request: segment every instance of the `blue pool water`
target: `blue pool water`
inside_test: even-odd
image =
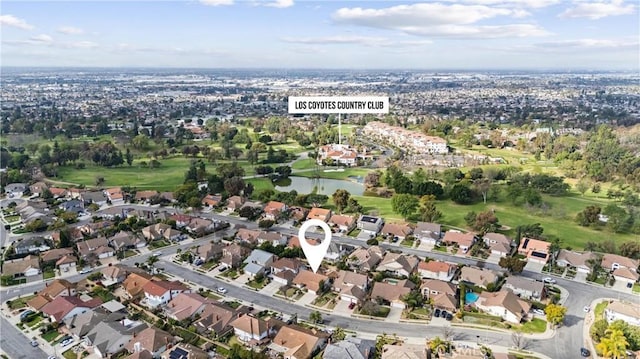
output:
[[[465,295],[465,304],[470,305],[468,304],[472,304],[476,302],[479,296],[477,293],[471,292],[467,292]]]

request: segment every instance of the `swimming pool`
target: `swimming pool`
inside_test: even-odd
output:
[[[468,304],[472,304],[476,302],[479,296],[477,293],[471,292],[467,292],[465,295],[465,304],[470,305]]]

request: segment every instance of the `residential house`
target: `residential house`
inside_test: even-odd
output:
[[[212,260],[216,260],[222,257],[225,246],[219,243],[212,243],[208,242],[198,246],[197,248],[192,249],[196,260],[200,260],[202,262],[206,262]]]
[[[4,261],[2,265],[2,276],[11,276],[15,278],[24,277],[30,277],[38,275],[41,273],[39,257],[34,255],[29,255],[25,257],[17,259]]]
[[[21,255],[31,253],[37,253],[46,251],[52,248],[48,244],[46,239],[40,236],[33,236],[35,237],[24,238],[17,241],[13,243],[14,250],[17,255]]]
[[[304,288],[308,291],[314,294],[317,294],[321,292],[330,285],[329,281],[329,277],[319,273],[315,273],[311,271],[305,270],[300,270],[292,282],[294,284],[299,288]]]
[[[325,345],[329,336],[328,334],[314,329],[309,329],[294,325],[286,325],[280,329],[269,347],[276,352],[281,353],[285,359],[311,359],[313,355],[322,349]]]
[[[144,273],[129,273],[126,278],[122,284],[125,291],[129,299],[135,299],[144,296],[144,286],[151,281],[152,277],[148,274]]]
[[[29,186],[29,188],[32,194],[37,195],[42,198],[42,194],[44,191],[49,189],[49,187],[46,183],[42,182],[36,182]]]
[[[160,358],[177,359],[210,359],[210,356],[208,352],[194,345],[186,343],[175,344],[177,346],[170,347],[164,352],[160,354]],[[126,358],[129,359],[147,359],[145,358]],[[132,354],[133,355],[145,352],[146,351],[141,352]],[[150,358],[153,356],[149,353]]]
[[[43,264],[54,263],[61,258],[65,256],[72,255],[75,253],[71,248],[55,248],[44,252],[40,252],[40,257]]]
[[[432,260],[428,262],[422,261],[418,263],[418,273],[421,278],[439,279],[445,281],[451,281],[456,272],[457,266],[449,263],[435,260]]]
[[[251,278],[259,274],[266,275],[270,274],[270,268],[277,257],[271,253],[258,249],[254,249],[249,256],[244,262],[244,263],[248,264],[244,267],[244,271]]]
[[[136,192],[135,199],[136,202],[147,202],[152,198],[158,195],[158,191],[150,190],[146,190],[148,191],[140,191]]]
[[[464,282],[469,283],[475,286],[486,288],[491,284],[495,285],[500,277],[496,273],[489,269],[482,268],[482,269],[466,266],[462,267],[459,282]]]
[[[404,309],[406,304],[402,300],[403,297],[409,293],[415,288],[415,284],[407,279],[404,280],[395,280],[391,281],[375,282],[371,293],[371,299],[376,300],[380,299],[390,304],[391,306]]]
[[[593,260],[597,258],[596,254],[592,252],[577,252],[564,249],[561,249],[558,254],[555,264],[560,267],[570,267],[575,268],[577,272],[585,273],[585,274],[590,272],[589,260]]]
[[[62,188],[54,187],[50,187],[49,190],[52,193],[53,197],[53,198],[57,199],[66,197],[68,193],[66,189]]]
[[[118,312],[123,313],[127,313],[127,307],[118,301],[118,300],[113,299],[103,304],[98,308],[106,311],[110,313],[114,313]]]
[[[8,184],[4,187],[5,193],[9,198],[17,198],[21,197],[28,187],[27,184],[23,183],[12,183]]]
[[[247,315],[241,315],[229,324],[234,328],[234,334],[236,335],[237,339],[243,342],[260,342],[269,337],[269,335],[273,334],[273,329],[269,327],[268,323],[262,319]]]
[[[221,265],[227,268],[239,268],[242,264],[245,258],[250,254],[250,250],[247,248],[239,245],[235,243],[233,243],[223,248],[223,253],[222,257],[220,261]]]
[[[323,353],[322,359],[371,359],[375,352],[375,342],[376,341],[352,337],[348,337],[344,340],[333,343],[327,345]]]
[[[351,303],[360,303],[364,301],[369,287],[369,279],[367,275],[354,272],[341,270],[337,278],[333,282],[333,291],[338,293],[341,300],[347,301]]]
[[[169,333],[154,327],[149,327],[134,335],[125,346],[126,350],[130,353],[139,352],[143,350],[146,350],[150,352],[154,358],[159,357],[162,352],[173,346],[176,342],[176,338]]]
[[[352,252],[349,256],[347,260],[348,265],[352,267],[357,269],[362,272],[367,272],[371,271],[379,264],[386,253],[384,249],[378,246],[372,246],[368,248],[359,248]]]
[[[187,319],[192,319],[197,315],[203,312],[207,303],[210,303],[207,299],[196,293],[180,293],[168,303],[165,309],[165,313],[169,319],[171,318],[177,321],[181,321]]]
[[[611,272],[615,280],[622,283],[629,284],[636,283],[640,279],[640,275],[636,272],[626,267],[620,267]]]
[[[443,310],[453,312],[457,311],[458,307],[459,301],[455,296],[449,293],[440,293],[431,297],[433,307]]]
[[[233,331],[233,327],[229,324],[239,316],[238,312],[226,304],[214,302],[206,302],[204,308],[200,314],[200,318],[196,320],[193,324],[195,326],[198,333],[213,333],[218,337],[223,337]]]
[[[178,241],[181,235],[179,231],[173,229],[170,225],[162,223],[156,223],[156,224],[145,227],[141,230],[144,238],[150,241],[161,239],[167,239],[173,241]]]
[[[640,309],[636,303],[632,303],[617,301],[610,301],[605,310],[605,316],[606,320],[610,323],[617,320],[621,320],[626,323],[630,325],[636,326],[640,326]]]
[[[60,323],[72,317],[85,312],[101,305],[103,301],[99,298],[94,298],[88,301],[84,301],[78,297],[74,296],[58,296],[41,308],[42,313],[48,317],[50,321]]]
[[[521,298],[532,300],[540,301],[545,298],[546,294],[544,283],[535,280],[517,276],[509,276],[503,286],[503,289],[509,289]]]
[[[235,238],[241,242],[242,242],[253,245],[257,245],[257,237],[259,236],[260,232],[261,231],[247,229],[245,228],[239,228],[235,236]]]
[[[56,260],[55,266],[61,273],[65,273],[67,272],[76,270],[78,259],[75,255],[65,255],[57,261]]]
[[[550,254],[550,247],[551,243],[536,239],[526,237],[521,239],[519,248],[518,249],[518,253],[527,257],[528,260],[542,264],[546,264],[549,258]]]
[[[212,208],[218,206],[222,200],[222,196],[218,195],[207,194],[202,200],[201,202],[203,206]]]
[[[367,234],[371,237],[375,237],[380,231],[384,225],[384,221],[382,217],[379,217],[367,215],[361,215],[357,222],[357,228],[361,230],[361,232]]]
[[[93,236],[101,234],[101,231],[110,227],[114,224],[109,221],[101,221],[97,222],[89,223],[75,227],[79,229],[84,236]]]
[[[306,219],[309,212],[309,209],[302,207],[297,206],[293,206],[289,208],[289,210],[290,218],[294,220],[299,222],[304,220]]]
[[[145,298],[141,303],[151,308],[155,308],[166,304],[181,293],[189,293],[192,291],[185,284],[179,281],[169,281],[163,280],[153,281],[154,280],[148,282],[143,286],[142,290],[144,293]]]
[[[420,259],[413,255],[408,255],[397,253],[387,252],[382,261],[378,264],[377,271],[384,272],[382,271],[390,272],[397,276],[403,276],[407,277],[414,273],[420,261]]]
[[[87,335],[92,328],[103,322],[119,322],[125,318],[126,314],[122,312],[114,313],[110,313],[101,307],[98,307],[93,310],[82,313],[65,321],[65,330],[77,340],[81,339]]]
[[[503,234],[490,232],[485,234],[482,238],[485,244],[490,248],[491,254],[501,256],[507,256],[511,254],[512,248],[512,240],[507,237]]]
[[[626,268],[632,271],[636,271],[640,265],[640,261],[614,254],[608,253],[603,255],[601,264],[603,268],[607,270],[612,272],[620,268]]]
[[[121,187],[112,187],[114,188],[109,188],[105,190],[106,195],[108,199],[113,205],[122,204],[124,203],[125,195],[126,194],[122,191]]]
[[[272,269],[272,273],[276,274],[284,271],[288,271],[292,272],[296,274],[302,269],[306,268],[305,264],[300,260],[296,258],[280,258],[272,263],[271,267]]]
[[[101,280],[103,286],[108,287],[115,284],[119,284],[124,282],[127,277],[130,273],[136,273],[148,276],[145,270],[136,267],[132,267],[120,264],[116,264],[114,265],[110,265],[104,268],[100,271],[103,276],[102,281]]]
[[[88,326],[87,334],[83,336],[84,344],[88,346],[89,350],[93,349],[93,354],[100,358],[110,358],[125,350],[125,345],[138,333],[142,332],[148,326],[141,321],[132,321],[125,318],[120,320],[105,320],[103,321],[91,320],[89,324],[96,323],[92,326]]]
[[[234,212],[240,209],[245,202],[245,201],[244,197],[239,196],[235,195],[237,196],[232,196],[227,199],[227,210]]]
[[[472,233],[464,233],[457,231],[453,231],[451,230],[446,232],[442,241],[449,245],[457,245],[460,250],[465,254],[475,242],[475,235]]]
[[[511,323],[520,323],[524,318],[525,320],[532,305],[527,302],[517,297],[514,293],[509,290],[503,290],[496,292],[482,292],[475,304],[477,308],[492,315],[501,317],[504,320]]]
[[[392,239],[403,240],[412,233],[413,233],[413,229],[407,224],[386,223],[383,227],[380,232],[382,235]]]
[[[203,233],[207,233],[215,230],[216,224],[214,221],[208,219],[196,217],[191,217],[190,221],[185,227],[189,232],[194,233],[202,234]]]
[[[84,212],[84,202],[77,199],[72,199],[61,203],[58,207],[62,210],[66,212],[72,212],[78,214]]]
[[[415,344],[405,344],[398,345],[400,344],[385,344],[382,349],[381,359],[403,359],[407,358],[414,359],[427,359],[427,351],[425,345]]]
[[[331,217],[332,213],[331,210],[325,209],[318,207],[312,207],[307,216],[307,220],[316,219],[320,220],[324,222],[328,222]]]
[[[353,247],[343,244],[337,243],[332,241],[329,245],[325,254],[324,259],[331,263],[335,263],[341,260],[348,252],[353,250]]]
[[[429,279],[427,280],[423,280],[420,287],[422,295],[426,298],[432,298],[440,294],[448,294],[454,297],[456,296],[457,290],[456,286],[448,282],[443,281],[435,279]]]
[[[418,222],[415,229],[413,233],[416,239],[420,240],[422,244],[423,243],[434,245],[438,245],[442,238],[442,234],[441,225],[436,223],[422,222]]]
[[[98,259],[102,259],[114,256],[115,254],[115,250],[109,246],[109,240],[105,237],[97,237],[99,238],[90,239],[78,242],[77,247],[78,252],[83,259],[87,259],[93,256],[97,257]]]
[[[333,214],[327,223],[332,227],[338,232],[343,233],[348,233],[355,228],[356,223],[356,219],[352,216],[344,215]]]
[[[102,206],[107,204],[107,199],[108,201],[107,195],[102,191],[97,190],[99,191],[85,191],[81,193],[80,198],[83,202],[87,205],[94,203],[99,206]]]
[[[38,292],[36,296],[27,301],[27,305],[32,308],[36,311],[40,311],[43,307],[54,299],[60,296],[75,296],[77,292],[76,291],[76,283],[71,283],[66,280],[62,279],[57,279],[47,284],[45,288]]]
[[[120,231],[113,236],[109,240],[111,245],[116,251],[120,251],[128,249],[137,249],[145,247],[147,245],[147,241],[130,232]]]
[[[281,202],[274,201],[270,201],[264,208],[264,218],[270,220],[277,221],[283,214],[287,209],[287,205]]]
[[[261,231],[258,235],[256,239],[258,244],[260,245],[266,242],[270,242],[274,246],[283,245],[287,245],[287,238],[284,234],[277,232],[273,231]]]

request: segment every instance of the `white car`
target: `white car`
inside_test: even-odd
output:
[[[545,315],[544,311],[539,309],[533,309],[532,312],[537,315]]]
[[[541,280],[545,283],[551,284],[555,284],[556,282],[556,280],[550,277],[546,277]]]
[[[65,347],[71,344],[71,342],[72,344],[74,340],[73,338],[69,338],[64,340],[60,343],[61,347]]]
[[[84,268],[78,273],[82,274],[86,274],[91,272],[91,268]]]
[[[227,293],[227,289],[223,287],[218,287],[217,290],[218,293],[222,293],[223,294]]]
[[[586,313],[590,312],[591,308],[589,306],[585,306],[583,309],[585,313]]]

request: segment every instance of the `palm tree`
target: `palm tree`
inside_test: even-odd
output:
[[[332,334],[332,339],[335,341],[340,341],[345,339],[346,335],[346,334],[343,328],[339,327],[336,327]]]
[[[626,357],[626,351],[628,343],[621,330],[611,329],[607,329],[605,333],[607,336],[601,339],[600,343],[596,347],[597,350],[601,352],[604,358],[613,359],[621,359]]]
[[[417,307],[421,307],[422,306],[424,302],[424,298],[420,292],[416,290],[413,290],[404,296],[402,299],[406,304],[410,310]]]
[[[448,352],[450,345],[450,343],[444,340],[437,336],[435,338],[430,341],[429,342],[429,348],[433,351],[435,351],[439,355]]]
[[[153,272],[154,264],[158,262],[159,260],[158,256],[154,255],[151,255],[151,256],[147,258],[147,263],[150,268],[150,271]]]

